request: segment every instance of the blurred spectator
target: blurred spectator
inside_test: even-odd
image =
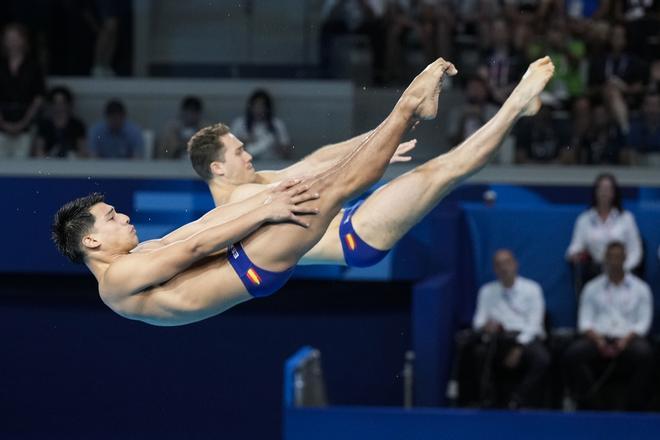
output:
[[[383,73],[385,58],[385,31],[382,20],[386,3],[378,0],[325,0],[321,12],[320,49],[321,67],[323,74],[327,75],[331,73],[331,69],[335,47],[335,41],[339,36],[360,34],[368,37],[372,51],[372,64],[375,78],[379,80]]]
[[[511,43],[511,37],[508,23],[501,19],[497,19],[491,24],[490,35],[491,46],[487,50],[483,57],[485,63],[479,69],[479,74],[486,80],[489,87],[489,92],[491,97],[496,103],[501,104],[509,95],[524,72],[523,60],[520,55],[513,50]]]
[[[553,117],[552,111],[549,105],[544,105],[536,115],[520,120],[514,130],[514,134],[516,142],[516,162],[523,164],[543,163],[544,164],[557,163],[570,164],[575,163],[575,151],[568,148],[569,134],[567,124],[563,121]]]
[[[608,106],[617,123],[623,132],[627,133],[629,129],[629,107],[636,107],[636,101],[642,90],[642,84],[644,77],[643,68],[638,58],[627,51],[626,32],[624,26],[616,25],[611,29],[610,38],[610,50],[607,54],[593,58],[590,62],[589,77],[589,82],[592,92],[602,95],[604,101]]]
[[[203,104],[200,98],[193,96],[186,96],[181,103],[178,118],[170,122],[165,129],[161,141],[157,147],[155,154],[156,158],[174,159],[187,158],[187,143],[194,133],[203,127],[210,124],[203,120]]]
[[[34,153],[35,157],[56,157],[60,158],[73,157],[79,157],[83,158],[89,156],[86,145],[86,128],[83,122],[73,115],[73,95],[67,87],[55,87],[49,92],[47,101],[48,105],[47,112],[44,118],[39,122]]]
[[[10,24],[5,27],[2,44],[2,57],[0,64],[0,157],[7,158],[24,158],[29,156],[32,143],[32,135],[31,130],[36,117],[42,105],[45,91],[45,82],[43,74],[37,62],[31,54],[29,46],[28,36],[24,27],[18,24]]]
[[[607,164],[618,164],[622,161],[621,154],[622,146],[625,146],[625,137],[621,130],[612,117],[608,108],[604,104],[600,103],[593,107],[589,121],[589,128],[579,140],[579,144],[574,144],[577,149],[579,162],[582,164],[594,165]]]
[[[563,12],[565,16],[572,20],[580,20],[593,19],[603,17],[606,12],[606,5],[607,1],[599,0],[553,0]]]
[[[533,405],[538,395],[540,385],[550,361],[549,355],[541,340],[545,336],[543,328],[545,309],[542,288],[534,281],[518,276],[518,264],[512,252],[506,249],[500,249],[495,253],[493,261],[497,280],[486,284],[479,291],[477,307],[473,321],[473,329],[477,332],[476,339],[470,347],[477,376],[472,378],[472,384],[478,384],[480,399],[483,406],[497,405],[505,401],[509,408],[525,407]],[[517,377],[511,395],[507,398],[502,395],[497,387],[500,383],[499,378],[502,374],[509,376],[513,374]]]
[[[426,62],[431,62],[440,56],[446,59],[453,59],[452,46],[452,36],[455,25],[455,19],[454,6],[451,1],[435,1],[423,0],[418,2],[417,13],[417,19],[420,29],[420,37],[426,57]],[[468,1],[465,3],[475,3]]]
[[[382,23],[385,40],[385,59],[384,72],[376,72],[376,83],[390,84],[391,83],[398,84],[404,81],[405,69],[405,45],[411,32],[416,31],[419,36],[428,58],[430,51],[434,51],[434,35],[435,17],[422,17],[431,21],[427,22],[423,21],[417,22],[413,21],[410,8],[400,2],[386,2]]]
[[[614,176],[610,174],[602,174],[597,177],[592,190],[592,199],[590,209],[580,215],[576,220],[571,241],[565,256],[576,266],[577,289],[580,290],[584,283],[601,272],[601,266],[604,260],[606,247],[610,241],[618,241],[623,242],[627,250],[627,255],[624,266],[626,272],[635,268],[642,262],[642,246],[639,231],[634,216],[622,208],[621,191]]]
[[[275,117],[272,99],[269,93],[264,90],[260,89],[253,92],[248,101],[245,116],[235,119],[231,125],[231,132],[245,144],[245,150],[256,159],[283,159],[288,157],[291,144],[290,138],[284,122]]]
[[[497,107],[488,101],[488,92],[487,85],[481,77],[475,75],[467,79],[465,90],[465,97],[466,101],[464,105],[455,109],[450,113],[448,126],[449,126],[450,139],[453,144],[457,145],[475,132],[497,113]]]
[[[91,154],[95,157],[106,158],[144,158],[145,154],[145,149],[143,135],[141,129],[135,124],[127,119],[126,109],[123,103],[117,100],[113,100],[108,102],[105,109],[105,120],[97,123],[91,128],[89,135],[89,146]]]
[[[632,52],[641,57],[648,57],[652,55],[656,55],[659,47],[657,39],[658,27],[660,23],[658,19],[660,12],[660,2],[657,0],[603,0],[610,6],[613,21],[624,23],[628,35],[630,40],[630,47]]]
[[[581,407],[594,408],[597,401],[598,390],[613,372],[614,367],[624,371],[626,386],[617,396],[616,409],[643,410],[647,400],[648,382],[652,368],[653,354],[650,344],[645,338],[651,325],[653,311],[652,296],[649,286],[643,281],[625,270],[624,263],[626,256],[624,244],[613,240],[606,248],[604,263],[604,273],[588,283],[581,294],[579,307],[578,328],[582,337],[569,346],[564,355],[564,362],[567,384]],[[601,371],[600,377],[596,375],[596,363]],[[603,368],[605,361],[610,361],[609,368]]]
[[[555,18],[546,31],[545,39],[538,43],[531,45],[527,53],[528,57],[533,60],[549,54],[555,66],[555,72],[553,78],[546,88],[546,92],[550,93],[564,105],[571,99],[584,93],[585,86],[581,72],[583,64],[585,64],[586,46],[582,40],[571,34],[565,19],[561,18]]]
[[[631,157],[630,162],[634,164],[647,164],[660,165],[660,132],[660,93],[649,93],[644,98],[641,115],[637,118],[633,120],[627,142],[628,151]]]
[[[95,19],[91,20],[95,31],[97,35],[96,39],[94,55],[94,65],[91,72],[92,76],[101,77],[115,76],[115,72],[112,66],[119,38],[120,22],[125,19],[130,13],[130,1],[124,0],[94,0],[96,12]]]
[[[660,93],[660,58],[654,60],[650,65],[649,72],[649,76],[645,88],[647,93]]]
[[[556,0],[503,0],[504,10],[508,21],[512,23],[517,23],[521,22],[533,25],[543,25],[545,20],[555,12],[557,12],[558,5]]]
[[[569,148],[575,150],[578,155],[578,163],[580,160],[579,153],[583,143],[589,134],[591,128],[592,114],[592,107],[589,98],[585,96],[582,96],[575,99],[572,104],[570,120],[571,120],[571,128],[569,144]]]

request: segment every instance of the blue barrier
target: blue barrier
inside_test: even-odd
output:
[[[478,440],[487,439],[526,440],[616,439],[655,440],[660,438],[660,415],[601,413],[572,413],[523,411],[518,412],[466,410],[420,409],[407,410],[395,408],[373,407],[331,407],[322,409],[302,408],[285,408],[284,440],[372,440],[412,440],[445,439]]]

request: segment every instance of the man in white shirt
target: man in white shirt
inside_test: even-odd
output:
[[[603,269],[605,273],[595,278],[586,285],[581,294],[578,321],[578,327],[582,337],[571,345],[564,355],[564,366],[569,387],[580,404],[587,407],[593,406],[598,381],[592,369],[592,364],[609,360],[616,360],[616,366],[626,371],[627,385],[625,394],[620,396],[617,409],[640,410],[644,408],[645,393],[651,371],[653,353],[649,343],[645,338],[651,325],[653,310],[651,290],[645,282],[625,270],[624,265],[626,257],[625,247],[622,242],[614,241],[609,243],[606,249]]]
[[[549,353],[541,341],[545,336],[543,325],[545,310],[542,288],[534,281],[518,276],[518,264],[512,252],[506,249],[499,249],[493,257],[494,271],[498,279],[482,286],[479,292],[477,308],[473,321],[473,328],[482,336],[473,351],[475,364],[480,372],[480,393],[482,397],[482,404],[496,404],[503,401],[502,397],[488,396],[489,392],[496,392],[493,380],[495,373],[503,370],[509,373],[520,371],[520,376],[506,404],[510,407],[531,406],[550,361]]]

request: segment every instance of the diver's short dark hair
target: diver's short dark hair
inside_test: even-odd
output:
[[[93,193],[86,196],[78,198],[63,205],[55,214],[52,226],[52,233],[51,237],[59,252],[75,263],[79,263],[83,262],[85,255],[84,249],[81,242],[84,235],[88,233],[94,225],[95,219],[89,209],[94,205],[104,201],[104,195],[97,193]]]

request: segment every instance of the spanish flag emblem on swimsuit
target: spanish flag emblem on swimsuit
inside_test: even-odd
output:
[[[345,233],[344,239],[346,244],[351,251],[354,251],[356,248],[356,243],[355,239],[351,233],[347,233],[346,235]]]
[[[258,274],[254,268],[249,268],[246,274],[249,279],[253,284],[257,286],[261,284],[262,281],[260,276]]]

